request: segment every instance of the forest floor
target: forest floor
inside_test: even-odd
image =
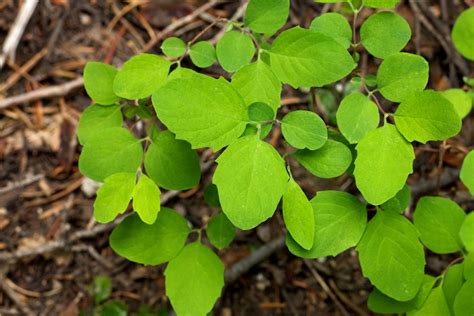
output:
[[[166,36],[173,35],[188,41],[218,17],[241,18],[244,4],[237,0],[210,6],[205,12],[196,15],[196,9],[209,2],[200,0],[121,1],[105,0],[46,0],[39,3],[18,46],[15,60],[7,63],[0,71],[0,315],[77,315],[95,304],[88,290],[95,276],[106,275],[113,278],[111,299],[123,301],[133,315],[143,303],[165,316],[171,309],[164,290],[163,268],[138,265],[118,257],[108,245],[108,235],[113,226],[97,224],[93,220],[94,184],[82,177],[77,166],[80,147],[77,142],[75,132],[80,113],[91,103],[79,82],[83,67],[88,60],[98,60],[119,66],[130,57],[142,51],[159,53],[161,40]],[[279,241],[270,256],[227,284],[213,315],[371,315],[365,304],[372,287],[361,273],[355,250],[348,251],[335,258],[308,261],[292,256]],[[463,9],[474,4],[471,0],[402,1],[396,10],[410,22],[414,37],[405,50],[423,55],[430,63],[430,88],[442,90],[452,87],[461,87],[463,75],[474,74],[472,65],[461,66],[454,56],[448,33],[455,19]],[[454,198],[466,209],[474,209],[474,203],[456,177],[466,149],[474,145],[474,115],[464,119],[463,133],[444,143],[437,142],[416,146],[415,173],[409,178],[415,202],[420,195],[437,194]],[[283,235],[282,218],[278,215],[254,231],[238,233],[234,243],[219,254],[228,268]],[[218,211],[205,205],[201,189],[170,195],[166,205],[185,215],[193,223],[203,224]],[[340,10],[340,4],[316,4],[311,0],[293,0],[291,14],[287,26],[296,25],[308,26],[314,17],[324,12]],[[319,180],[299,168],[295,176],[310,197],[323,188],[355,191],[354,183],[348,175],[332,180]],[[0,44],[4,41],[24,1],[0,0]],[[319,90],[315,98],[318,111],[330,123],[341,96],[336,88]],[[290,109],[308,106],[312,100],[309,94],[284,88],[282,113]],[[454,257],[428,254],[427,273],[440,274]],[[59,86],[44,97],[11,104],[4,103],[15,96],[27,96],[29,92]],[[365,73],[374,74],[378,62],[361,50],[361,65]],[[221,36],[224,25],[218,23],[203,36],[214,41]],[[201,188],[210,182],[214,165],[203,176]],[[218,66],[206,70],[209,74],[227,76]],[[277,146],[280,139],[278,129],[268,138]],[[358,19],[357,27],[372,11],[365,8]],[[382,104],[387,110],[392,105]],[[184,65],[191,66],[185,58]]]

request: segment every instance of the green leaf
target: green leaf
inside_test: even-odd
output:
[[[468,252],[470,252],[474,253],[474,212],[470,212],[465,218],[461,226],[459,234],[462,243]]]
[[[399,0],[362,0],[363,6],[375,8],[395,8],[396,4],[401,1]]]
[[[290,5],[289,0],[250,0],[246,9],[245,20],[245,24],[253,31],[257,33],[263,33],[269,36],[273,34],[285,24],[288,18]]]
[[[460,228],[465,218],[465,213],[463,209],[454,202],[446,198],[438,197],[422,197],[418,202],[413,217],[414,223],[420,234],[421,241],[427,248],[436,253],[443,254],[456,252],[462,250],[462,244],[459,235]]]
[[[394,299],[401,301],[407,301],[413,299],[418,292],[423,281],[425,261],[423,246],[418,239],[418,233],[415,227],[402,215],[389,212],[378,211],[375,217],[370,221],[364,234],[357,247],[359,254],[359,259],[364,277],[368,278],[372,284],[384,294]]]
[[[376,313],[383,314],[401,314],[405,313],[414,309],[421,308],[426,300],[431,291],[436,280],[434,277],[428,275],[424,275],[421,287],[420,289],[414,298],[408,301],[402,302],[391,298],[385,295],[375,288],[369,295],[367,303],[370,310]]]
[[[474,8],[470,8],[462,12],[456,20],[451,35],[454,45],[459,52],[466,58],[474,61],[474,44],[472,39],[474,38]]]
[[[95,303],[98,304],[103,301],[105,300],[110,296],[112,288],[112,281],[110,277],[106,276],[95,276],[93,282],[91,285],[91,294],[94,298]]]
[[[256,102],[262,102],[268,104],[276,112],[280,105],[280,98],[282,89],[280,81],[278,79],[272,71],[270,67],[262,61],[259,60],[238,70],[232,77],[232,85],[240,94],[244,100],[247,106]]]
[[[408,207],[410,203],[411,197],[411,193],[410,188],[408,185],[404,185],[402,189],[392,198],[390,199],[386,202],[381,205],[381,208],[385,211],[389,211],[397,213],[403,213]]]
[[[472,252],[464,256],[464,274],[463,272],[464,279],[469,280],[474,280],[474,253]]]
[[[207,226],[206,232],[210,242],[218,249],[222,249],[228,246],[232,242],[235,237],[235,228],[225,215],[224,213],[220,213],[212,217]]]
[[[319,149],[313,151],[305,149],[296,151],[292,156],[305,168],[314,175],[321,178],[333,178],[342,175],[349,167],[352,161],[352,154],[349,148],[345,145],[343,143],[328,139],[324,145],[324,146]]]
[[[453,312],[454,301],[457,294],[461,288],[464,282],[463,274],[464,270],[464,264],[459,264],[451,265],[447,271],[444,275],[442,285],[443,290],[449,309]]]
[[[106,64],[98,62],[90,61],[85,65],[84,72],[84,86],[86,91],[90,98],[94,100],[97,104],[108,105],[113,104],[119,101],[121,99],[113,92],[113,84],[117,71],[113,66]]]
[[[472,300],[474,291],[474,280],[469,280],[464,283],[457,295],[455,299],[454,306],[454,314],[457,316],[472,316],[474,313],[474,304],[472,304]]]
[[[128,308],[126,304],[120,301],[113,301],[102,305],[100,308],[101,309],[100,316],[128,316],[128,311],[127,313]]]
[[[215,184],[209,183],[211,184],[207,185],[204,191],[204,198],[206,202],[209,206],[218,207],[220,206],[220,202],[218,194],[217,186]]]
[[[81,115],[78,125],[77,132],[79,143],[83,145],[93,136],[100,133],[105,129],[111,127],[120,127],[122,124],[122,116],[120,106],[116,105],[110,106],[103,106],[95,104],[88,107],[86,109]]]
[[[286,243],[288,248],[294,255],[306,258],[318,258],[328,256],[335,256],[348,249],[357,245],[367,225],[367,211],[364,205],[355,197],[345,192],[331,191],[319,191],[316,196],[311,201],[314,214],[314,222],[315,226],[314,241],[312,248],[307,250],[298,245],[291,236],[287,234]]]
[[[472,196],[473,195],[474,197],[474,150],[472,150],[465,156],[460,172],[460,179],[469,190]]]
[[[187,142],[175,139],[175,136],[169,131],[164,131],[157,134],[149,146],[145,155],[144,164],[148,176],[160,186],[168,190],[185,190],[195,187],[199,184],[201,173],[199,159],[197,154]]]
[[[231,31],[226,33],[218,42],[216,46],[216,52],[217,58],[222,68],[228,72],[234,72],[251,62],[256,50],[254,44],[251,38],[244,33],[236,31]]]
[[[170,81],[153,95],[152,101],[159,119],[175,134],[177,138],[186,140],[195,148],[211,147],[215,152],[233,142],[244,132],[248,118],[247,108],[242,98],[234,88],[224,78],[216,79],[203,75],[197,74],[187,78],[175,79]]]
[[[298,184],[291,178],[289,179],[287,191],[283,196],[283,204],[282,208],[284,221],[289,233],[294,241],[295,241],[303,248],[307,250],[312,248],[314,241],[314,230],[315,232],[314,214],[312,206],[305,194]]]
[[[366,96],[359,92],[354,92],[343,99],[336,113],[337,123],[339,129],[346,139],[352,144],[359,142],[367,133],[377,128],[380,122],[379,111],[376,104],[373,102]]]
[[[449,316],[450,314],[449,307],[443,294],[442,286],[438,286],[431,291],[428,296],[423,306],[416,310],[407,313],[407,316],[432,316],[436,315],[443,316]]]
[[[310,29],[321,33],[327,36],[332,38],[339,43],[345,48],[348,49],[352,42],[352,30],[350,25],[347,19],[343,15],[336,13],[331,12],[323,14],[317,17],[311,22]]]
[[[130,202],[135,185],[136,179],[136,175],[133,173],[116,173],[106,178],[103,185],[99,189],[97,192],[97,197],[94,203],[94,217],[97,222],[102,223],[106,223],[114,220],[117,215],[125,212]]]
[[[271,145],[261,140],[255,135],[253,136],[245,136],[229,146],[217,160],[218,165],[213,178],[213,183],[217,186],[223,211],[235,226],[244,230],[253,228],[272,216],[287,186],[288,176],[284,161]]]
[[[411,30],[409,25],[405,19],[393,12],[383,11],[370,16],[362,25],[360,31],[361,42],[368,52],[374,56],[383,59],[402,50],[410,40],[411,34]]]
[[[406,97],[399,106],[394,115],[396,125],[401,134],[409,141],[417,141],[423,143],[430,141],[440,140],[444,140],[458,134],[461,129],[461,120],[459,116],[451,103],[438,92],[429,90],[419,92],[415,92]]]
[[[144,223],[149,224],[153,224],[155,221],[160,210],[160,190],[153,181],[145,175],[142,174],[138,182],[133,190],[133,208],[138,214],[140,218]]]
[[[470,112],[472,108],[473,101],[472,97],[468,93],[461,89],[451,89],[440,92],[448,100],[449,100],[460,117],[462,119],[466,117]]]
[[[206,68],[211,66],[216,60],[216,54],[214,46],[210,42],[206,41],[200,41],[190,46],[190,58],[194,65],[201,68]]]
[[[265,103],[259,102],[255,102],[257,103],[252,103],[248,108],[248,115],[250,120],[254,122],[264,123],[262,122],[264,122],[273,120],[275,116],[275,113],[273,109]]]
[[[295,88],[304,87],[320,87],[337,81],[347,76],[355,68],[355,64],[351,56],[346,49],[333,39],[323,34],[299,27],[295,27],[281,33],[273,42],[269,51],[271,68],[279,79],[284,83],[288,84]]]
[[[186,51],[186,45],[184,41],[179,38],[175,37],[170,37],[166,39],[162,42],[161,48],[162,50],[165,55],[171,58],[178,58],[182,56]]]
[[[395,53],[386,58],[381,64],[377,73],[377,83],[380,93],[387,99],[394,102],[398,102],[402,101],[410,94],[416,91],[423,91],[428,82],[429,72],[429,66],[427,61],[422,57],[418,55],[400,52],[402,53]]]
[[[180,254],[169,263],[165,271],[165,277],[166,293],[170,300],[171,304],[178,315],[206,316],[211,310],[219,296],[224,285],[224,266],[218,257],[209,249],[199,243],[195,242],[186,246]]]
[[[140,141],[130,134],[130,132],[123,128],[117,127],[115,128],[108,128],[90,137],[82,150],[79,160],[79,168],[82,174],[96,181],[103,182],[105,178],[113,174],[121,172],[128,172],[135,173],[140,165],[142,160],[143,151]]]
[[[368,133],[359,143],[356,148],[357,152],[354,173],[357,187],[368,202],[374,205],[380,205],[392,198],[402,189],[406,182],[408,175],[412,173],[413,169],[412,164],[414,160],[415,156],[412,145],[403,138],[392,124],[385,124],[384,126]]]
[[[135,213],[125,218],[112,232],[110,236],[110,245],[115,252],[121,256],[131,261],[148,265],[158,265],[175,258],[184,246],[190,231],[186,220],[173,210],[162,206],[155,222],[150,225],[142,222],[137,214]]]
[[[281,127],[282,133],[286,141],[295,148],[299,149],[303,149],[307,148],[311,150],[315,150],[321,148],[326,143],[328,136],[327,128],[324,121],[314,112],[303,110],[297,110],[290,112],[284,116],[281,122]]]
[[[124,63],[123,67],[118,73],[115,78],[113,88],[114,92],[119,96],[131,100],[144,98],[149,96],[159,88],[166,81],[171,63],[165,59],[157,55],[143,53],[133,57]]]

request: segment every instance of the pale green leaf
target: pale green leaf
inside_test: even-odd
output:
[[[78,126],[77,130],[77,134],[80,144],[84,145],[88,140],[95,135],[101,133],[105,129],[111,127],[120,127],[122,124],[122,115],[121,111],[120,106],[116,105],[108,106],[103,106],[96,104],[88,107],[86,109],[81,115]]]
[[[354,92],[343,99],[336,113],[337,125],[339,129],[346,139],[352,144],[359,142],[367,133],[377,128],[380,122],[379,111],[376,104],[373,102],[366,96],[359,92]]]
[[[473,295],[474,291],[474,280],[469,280],[464,283],[457,295],[455,299],[454,306],[454,314],[457,316],[472,316],[474,313]]]
[[[411,30],[407,21],[399,15],[393,12],[384,11],[371,15],[362,25],[360,31],[361,42],[368,52],[374,56],[382,59],[387,57],[402,50],[410,40],[411,34]]]
[[[162,206],[155,222],[149,225],[140,220],[139,216],[135,213],[127,217],[112,231],[109,241],[112,248],[119,255],[131,261],[148,265],[158,265],[175,258],[184,246],[190,230],[185,219],[173,210]]]
[[[321,148],[326,143],[328,136],[327,128],[324,121],[314,112],[303,110],[295,110],[297,111],[292,111],[285,115],[281,121],[281,131],[286,141],[295,148],[300,149],[306,149],[315,150]]]
[[[132,196],[136,181],[136,177],[135,173],[116,173],[106,178],[103,185],[99,189],[97,192],[97,197],[94,203],[94,217],[97,222],[102,223],[106,223],[114,220],[116,216],[126,211]]]
[[[470,112],[472,108],[473,103],[473,99],[468,93],[461,89],[450,89],[441,92],[444,97],[451,102],[461,119],[465,118]]]
[[[311,22],[310,29],[319,32],[328,36],[332,38],[342,45],[343,47],[347,49],[350,47],[352,40],[352,30],[350,25],[347,19],[342,15],[338,13],[330,12],[321,15],[317,17]]]
[[[289,233],[296,242],[303,248],[307,250],[312,248],[314,241],[314,233],[315,229],[314,214],[312,206],[305,194],[298,184],[291,178],[289,179],[287,191],[283,196],[283,205],[282,207],[284,223]]]
[[[218,249],[222,249],[228,246],[232,242],[235,237],[235,229],[231,222],[228,219],[225,214],[222,212],[212,217],[207,226],[206,232],[210,242]]]
[[[166,81],[171,63],[165,59],[157,55],[143,53],[133,57],[124,63],[123,67],[118,73],[115,78],[113,88],[114,92],[119,96],[129,100],[145,98],[149,96],[159,88]]]
[[[140,178],[133,191],[133,207],[135,212],[137,212],[140,218],[144,223],[149,224],[153,224],[155,221],[160,210],[160,191],[156,184],[149,178],[145,175],[141,174]]]
[[[186,45],[184,41],[179,38],[175,37],[170,37],[166,39],[162,42],[161,48],[162,50],[165,55],[171,58],[178,58],[185,54],[186,49]]]
[[[405,98],[396,111],[394,115],[396,125],[401,134],[409,141],[417,141],[423,143],[430,141],[440,140],[444,140],[456,135],[461,129],[461,120],[459,116],[451,103],[438,92],[429,90],[419,92],[415,92]]]
[[[464,263],[456,264],[449,267],[445,273],[443,279],[442,286],[443,290],[449,309],[453,312],[454,301],[457,294],[461,288],[464,282],[463,274],[464,272]]]
[[[466,58],[474,61],[474,40],[473,42],[474,34],[474,8],[470,8],[462,12],[456,20],[451,35],[454,45],[459,52]]]
[[[407,316],[450,316],[450,312],[448,304],[445,297],[443,293],[442,286],[438,286],[431,291],[428,296],[423,306],[416,310],[410,311],[412,312],[407,313]]]
[[[387,99],[394,102],[398,102],[402,101],[410,94],[416,91],[422,91],[426,86],[428,82],[429,72],[429,66],[427,61],[422,56],[402,52],[393,54],[386,58],[379,67],[377,74],[377,85],[381,94]]]
[[[469,190],[472,196],[473,195],[474,197],[474,150],[471,150],[465,157],[461,168],[460,175],[460,179]]]
[[[169,190],[184,190],[196,187],[199,183],[201,175],[198,153],[196,153],[187,142],[175,139],[175,136],[169,131],[163,131],[154,137],[145,154],[144,165],[148,176],[160,186]]]
[[[399,0],[362,0],[362,2],[363,6],[375,8],[395,8],[396,4],[401,1]]]
[[[356,198],[348,193],[335,191],[319,191],[316,196],[310,201],[313,209],[315,229],[313,246],[310,250],[306,250],[296,243],[291,236],[287,234],[286,243],[289,250],[295,255],[306,258],[318,258],[328,256],[335,256],[348,249],[357,245],[367,225],[367,211],[364,205]]]
[[[244,230],[253,228],[269,218],[273,215],[279,202],[287,187],[288,176],[284,161],[275,149],[269,144],[261,140],[255,135],[253,136],[245,136],[229,146],[217,160],[218,165],[213,178],[213,183],[217,185],[219,196],[223,211],[235,226]]]
[[[368,133],[359,143],[356,148],[357,152],[354,173],[357,187],[368,202],[374,205],[380,205],[392,198],[402,189],[406,182],[408,175],[412,173],[413,169],[412,164],[415,157],[413,147],[402,137],[394,126],[390,124],[385,124],[384,126]]]
[[[418,239],[418,233],[415,227],[402,215],[389,212],[378,211],[375,217],[370,221],[364,234],[357,247],[359,254],[359,259],[364,277],[368,278],[373,285],[384,294],[394,299],[401,301],[407,301],[413,299],[418,292],[423,281],[425,261],[423,246]]]
[[[346,49],[333,39],[323,34],[299,27],[295,27],[281,33],[273,42],[269,51],[270,57],[270,65],[273,71],[282,82],[290,85],[295,88],[304,87],[320,87],[337,81],[347,76],[356,66],[351,56]]]
[[[247,108],[241,96],[224,78],[214,79],[204,75],[196,74],[189,77],[171,80],[153,95],[152,101],[159,119],[175,134],[177,138],[186,140],[195,148],[211,147],[215,152],[233,142],[244,132],[248,118]]]
[[[408,207],[410,203],[411,197],[411,193],[410,188],[408,185],[404,185],[402,189],[392,198],[390,199],[386,202],[381,205],[381,208],[386,211],[389,211],[397,213],[403,213]]]
[[[296,151],[292,156],[305,168],[314,175],[321,178],[334,178],[343,174],[349,167],[352,161],[352,154],[349,148],[345,145],[343,143],[328,139],[324,145],[324,146],[314,151],[305,149]]]
[[[234,72],[251,62],[256,50],[253,41],[247,34],[236,31],[231,31],[226,33],[218,42],[216,46],[216,52],[217,58],[222,68],[228,72]]]
[[[205,68],[210,67],[216,60],[216,54],[214,46],[210,42],[206,41],[199,41],[191,46],[189,52],[191,60],[196,67]]]
[[[114,93],[113,88],[113,84],[117,71],[114,67],[110,65],[92,61],[87,63],[84,69],[84,87],[87,93],[92,100],[99,104],[106,105],[114,104],[121,99]]]
[[[79,168],[82,174],[96,181],[103,182],[105,178],[113,174],[121,172],[126,172],[135,173],[140,165],[142,160],[143,151],[140,141],[130,134],[129,130],[119,127],[108,128],[90,137],[82,150],[79,160]]]
[[[246,25],[253,31],[257,33],[263,33],[267,35],[272,35],[286,23],[289,14],[290,0],[250,0],[246,9],[245,18],[244,20]]]
[[[186,246],[176,258],[169,263],[164,273],[165,279],[166,293],[174,309],[179,316],[206,316],[211,310],[219,296],[224,285],[224,266],[217,255],[216,255],[209,249],[197,242]]]
[[[462,242],[464,246],[468,252],[474,253],[474,212],[470,212],[465,218],[461,226],[459,234]]]

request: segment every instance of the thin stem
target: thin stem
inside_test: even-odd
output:
[[[224,21],[225,19],[219,17],[216,19],[210,24],[206,27],[187,43],[186,50],[186,52],[179,58],[177,62],[179,66],[183,59],[189,52],[190,47],[199,39],[206,33],[214,26],[218,23]]]
[[[357,17],[358,17],[359,10],[354,10],[353,6],[351,2],[352,1],[347,2],[350,4],[352,8],[354,13],[353,18],[353,23],[352,27],[353,33],[353,45],[354,47],[357,46],[356,35]]]

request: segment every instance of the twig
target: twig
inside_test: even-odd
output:
[[[29,316],[34,314],[21,300],[18,296],[18,294],[8,285],[6,276],[2,273],[0,275],[0,288],[8,297],[18,308],[23,314]]]
[[[44,178],[44,174],[37,174],[39,175],[28,176],[24,179],[22,180],[9,183],[7,186],[0,188],[0,194],[3,194],[16,189],[30,184],[40,180]]]
[[[352,302],[344,293],[340,291],[335,282],[331,279],[329,281],[330,288],[331,287],[334,292],[342,302],[346,304],[346,305],[360,316],[368,316],[368,313]]]
[[[410,186],[411,191],[414,198],[415,197],[420,196],[431,192],[436,190],[438,183],[437,179],[422,179],[415,184]],[[441,187],[446,186],[453,183],[458,179],[459,175],[459,170],[457,169],[447,167],[442,172],[439,177],[439,186]]]

